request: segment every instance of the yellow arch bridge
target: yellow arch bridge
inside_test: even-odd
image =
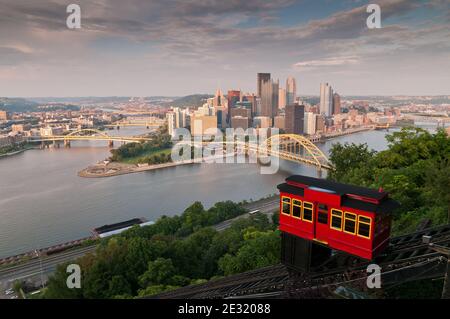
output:
[[[316,166],[319,169],[332,169],[332,166],[325,154],[310,140],[302,136],[294,134],[279,134],[266,139],[263,143],[258,144],[241,141],[223,141],[219,142],[215,141],[205,142],[201,142],[201,146],[209,146],[214,148],[214,145],[221,144],[225,147],[230,144],[242,150],[247,153],[252,152],[258,154],[258,156],[274,156],[286,160],[294,162]],[[198,142],[190,143],[187,140],[178,144],[189,144],[193,146],[200,146]]]
[[[325,154],[311,141],[303,136],[292,134],[281,134],[272,136],[259,145],[254,143],[241,141],[203,142],[201,146],[212,146],[215,144],[222,144],[225,148],[227,144],[231,144],[247,152],[254,152],[261,156],[274,156],[289,161],[316,166],[320,169],[331,169],[332,166]],[[70,145],[70,141],[107,141],[112,145],[113,141],[129,143],[133,142],[138,143],[142,143],[152,140],[152,137],[128,136],[112,136],[100,131],[92,129],[81,129],[66,135],[43,136],[37,137],[30,137],[29,140],[34,142],[57,141],[63,141],[66,145]],[[176,144],[179,145],[186,143],[195,146],[197,142],[191,143],[186,141]]]

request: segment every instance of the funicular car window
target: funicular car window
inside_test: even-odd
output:
[[[291,209],[291,199],[288,197],[283,197],[282,200],[282,213],[285,215],[290,215]]]
[[[302,202],[299,200],[293,199],[292,206],[292,216],[296,218],[301,218],[301,214]]]
[[[371,222],[371,218],[370,218],[363,216],[359,216],[358,219],[358,236],[368,238],[370,238]]]
[[[303,220],[306,221],[312,222],[313,218],[313,204],[305,201],[303,204]]]
[[[342,211],[334,209],[332,209],[331,212],[331,223],[330,227],[333,229],[338,230],[342,230]]]
[[[352,234],[355,234],[356,232],[356,214],[346,212],[345,214],[344,223],[344,232]]]

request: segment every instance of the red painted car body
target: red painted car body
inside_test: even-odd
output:
[[[392,218],[390,213],[398,207],[398,203],[389,198],[387,193],[382,190],[378,191],[366,188],[343,184],[321,179],[297,175],[286,178],[286,182],[277,186],[280,192],[280,224],[279,229],[283,232],[322,244],[334,249],[342,251],[370,260],[384,250],[389,244],[390,231]]]

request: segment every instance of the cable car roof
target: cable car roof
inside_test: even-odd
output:
[[[285,179],[288,184],[298,184],[295,186],[301,187],[301,185],[305,185],[306,187],[311,188],[311,187],[325,190],[328,192],[333,192],[340,195],[351,195],[363,197],[373,199],[378,201],[387,196],[387,192],[375,190],[369,188],[352,185],[345,184],[332,181],[324,179],[315,178],[307,176],[297,175],[293,175]]]

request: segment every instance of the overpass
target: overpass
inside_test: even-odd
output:
[[[109,135],[101,131],[93,129],[80,129],[72,132],[66,135],[59,135],[35,136],[28,137],[28,141],[33,142],[44,142],[49,141],[54,142],[63,141],[65,146],[70,146],[70,141],[108,141],[111,147],[115,141],[128,143],[135,142],[139,143],[146,142],[153,140],[149,137],[145,137],[141,136],[136,137],[132,136],[115,136]]]

